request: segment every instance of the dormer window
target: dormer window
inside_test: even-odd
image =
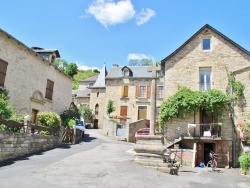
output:
[[[211,38],[203,38],[202,41],[202,48],[204,51],[208,51],[211,50]]]
[[[124,70],[124,76],[127,77],[129,76],[129,70]]]

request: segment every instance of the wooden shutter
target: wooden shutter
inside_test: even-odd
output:
[[[54,82],[48,79],[47,82],[46,93],[45,97],[48,99],[52,100],[53,92]]]
[[[127,106],[120,106],[120,116],[127,116]]]
[[[150,98],[151,90],[151,86],[147,86],[147,98]]]
[[[124,97],[128,97],[128,86],[124,86]]]
[[[8,63],[0,59],[0,86],[4,86],[5,79],[6,75],[7,67]]]
[[[124,87],[126,86],[122,86],[121,89],[121,98],[125,97],[124,96]]]
[[[136,90],[135,97],[138,98],[139,96],[139,86],[136,86]]]

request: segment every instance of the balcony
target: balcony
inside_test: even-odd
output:
[[[179,138],[181,137],[183,139],[212,139],[221,140],[221,135],[222,137],[221,131],[221,127],[219,123],[212,123],[208,124],[178,124],[176,125],[174,130],[172,129],[167,130],[167,133],[165,133],[174,139]]]

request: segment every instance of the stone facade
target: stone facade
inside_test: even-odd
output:
[[[7,69],[4,84],[4,88],[8,91],[9,101],[17,111],[26,114],[32,114],[34,112],[36,113],[40,111],[51,111],[55,112],[59,114],[69,107],[71,99],[72,78],[59,70],[55,67],[53,63],[36,53],[33,49],[29,48],[19,41],[14,38],[4,31],[0,29],[0,60],[6,62],[7,62]],[[52,100],[46,98],[46,90],[48,79],[54,83],[52,98]],[[55,53],[53,57],[55,57]]]
[[[149,67],[145,66],[139,67],[121,67],[114,65],[108,74],[106,78],[106,90],[105,107],[107,107],[109,99],[114,102],[115,111],[110,114],[113,119],[118,122],[124,122],[123,114],[122,109],[124,106],[126,109],[126,124],[130,124],[139,120],[140,120],[139,113],[139,108],[144,108],[145,112],[142,119],[150,119],[150,114],[151,110],[150,103],[151,101],[150,90],[152,78],[151,77],[151,73],[147,71]],[[146,88],[146,92],[147,94],[143,96],[139,96],[138,91],[138,87],[142,86]],[[160,108],[160,106],[163,101],[163,92],[161,97],[157,97],[156,104],[157,107]],[[123,76],[123,68],[128,68],[131,72],[131,76]],[[163,86],[163,78],[162,76],[157,79],[157,86]],[[124,86],[128,87],[127,88],[127,96],[122,96]],[[105,114],[106,118],[108,118],[108,114]]]
[[[164,59],[162,60],[162,64],[165,68],[165,99],[166,99],[177,92],[179,86],[185,86],[193,90],[200,90],[200,86],[201,82],[200,77],[200,71],[209,69],[211,72],[210,82],[212,82],[211,89],[216,89],[226,93],[226,89],[228,85],[228,73],[230,73],[246,67],[250,67],[250,57],[249,52],[241,47],[219,32],[210,26],[209,25],[205,25],[177,50]],[[216,141],[214,150],[220,154],[224,155],[228,155],[227,160],[228,160],[227,164],[234,163],[238,157],[237,149],[232,146],[236,143],[235,138],[237,141],[233,132],[233,127],[229,111],[225,111],[222,121],[223,125],[221,128],[222,130],[222,141]],[[240,121],[240,122],[249,114],[250,110],[247,98],[250,94],[247,88],[249,84],[249,70],[246,70],[236,75],[236,79],[242,82],[246,87],[244,95],[245,97],[245,102],[244,107],[235,111],[235,124]],[[182,124],[195,123],[197,124],[201,123],[201,115],[199,111],[195,115],[193,114],[185,119],[176,119],[172,122],[168,122],[167,128],[169,137],[176,132],[176,128],[180,122]],[[210,43],[209,49],[204,50],[203,39],[207,39]],[[196,140],[195,143],[201,142],[204,143],[215,142],[208,139],[203,140]]]

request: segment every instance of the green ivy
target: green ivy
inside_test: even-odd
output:
[[[218,90],[200,91],[193,91],[186,87],[179,87],[177,93],[172,96],[170,96],[167,100],[162,103],[159,118],[160,122],[160,126],[161,125],[165,124],[163,123],[169,121],[174,118],[183,118],[185,115],[190,114],[197,112],[200,108],[205,108],[208,115],[212,115],[216,117],[218,117],[222,116],[223,110],[228,106],[229,102],[229,100],[227,96],[222,92]]]
[[[227,93],[229,97],[230,95],[232,99],[233,100],[237,100],[241,97],[243,96],[244,92],[244,86],[240,81],[236,81],[236,80],[233,74],[229,75],[228,73],[228,80]],[[231,88],[232,86],[232,92],[233,90],[232,94],[234,95],[231,96]]]
[[[242,154],[239,158],[240,167],[240,171],[243,173],[245,173],[249,170],[250,166],[250,152]]]

